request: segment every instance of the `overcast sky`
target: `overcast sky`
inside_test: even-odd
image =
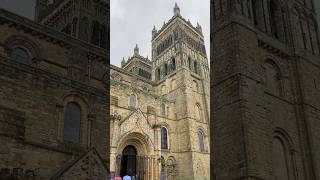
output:
[[[210,37],[209,39],[210,27],[210,7],[209,0],[111,0],[110,24],[111,32],[111,50],[110,54],[111,58],[111,64],[117,65],[119,66],[123,57],[127,58],[133,55],[133,51],[135,44],[139,45],[140,55],[151,58],[151,39],[153,26],[155,25],[157,30],[161,28],[164,22],[169,20],[173,15],[173,10],[175,2],[177,3],[180,8],[181,15],[186,19],[190,19],[191,23],[196,26],[197,21],[202,26],[207,54],[209,55],[210,46],[209,45]]]
[[[111,0],[111,54],[111,63],[119,66],[123,56],[126,58],[133,54],[133,49],[136,43],[140,46],[140,55],[151,57],[151,30],[155,24],[158,30],[162,27],[164,21],[168,21],[173,15],[173,11],[174,3],[177,2],[180,7],[181,15],[187,19],[189,19],[194,26],[198,21],[202,27],[206,44],[207,55],[209,55],[209,8],[209,0]],[[34,16],[35,0],[0,0],[0,7],[16,13],[23,16],[33,19]],[[320,14],[320,0],[314,0],[318,14]],[[320,22],[320,18],[318,15],[319,22]]]

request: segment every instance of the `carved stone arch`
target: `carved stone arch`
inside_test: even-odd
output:
[[[151,141],[147,134],[143,134],[138,132],[129,132],[120,137],[119,141],[116,144],[117,150],[117,154],[121,154],[124,148],[129,145],[133,145],[137,150],[137,155],[149,155],[153,154],[154,149],[155,149],[154,145]]]
[[[296,171],[296,159],[295,154],[297,151],[296,147],[290,136],[284,129],[277,127],[274,130],[272,138],[272,160],[275,161],[279,161],[280,159],[280,163],[278,162],[273,162],[273,164],[284,164],[283,165],[282,167],[287,167],[279,171],[278,169],[281,169],[281,166],[277,167],[273,170],[273,175],[277,178],[281,178],[293,180],[299,179],[299,177]],[[281,163],[281,159],[282,159],[282,163]],[[284,151],[282,152],[279,151]],[[286,178],[283,177],[288,177]]]
[[[205,152],[208,151],[208,144],[206,131],[203,129],[205,128],[199,127],[197,131],[198,147],[201,152]]]
[[[9,37],[4,41],[4,47],[9,57],[11,53],[11,50],[12,52],[13,48],[20,47],[28,51],[28,53],[33,57],[31,57],[33,62],[37,62],[41,60],[42,56],[40,49],[40,45],[29,38],[24,36],[18,35],[14,35]]]
[[[178,169],[177,162],[174,156],[170,155],[167,159],[166,163],[167,167],[166,171],[167,170],[168,177],[169,176],[176,176],[178,172]],[[170,180],[170,177],[169,178]]]
[[[160,127],[166,127],[166,128],[168,131],[168,133],[171,132],[172,129],[171,128],[168,123],[164,122],[161,122],[160,125]]]
[[[276,56],[268,55],[266,56],[264,56],[264,63],[269,63],[273,65],[277,70],[279,72],[279,76],[282,77],[283,75],[281,64],[279,60]]]
[[[285,142],[287,147],[288,147],[290,151],[297,151],[296,146],[296,144],[294,142],[291,138],[289,134],[283,129],[279,127],[276,127],[274,130],[273,137],[276,137],[281,139]]]

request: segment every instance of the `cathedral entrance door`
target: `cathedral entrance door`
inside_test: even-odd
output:
[[[129,145],[125,147],[122,153],[121,171],[121,176],[129,175],[132,176],[136,174],[136,160],[137,152],[135,147],[131,145]]]

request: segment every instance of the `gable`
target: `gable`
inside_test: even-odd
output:
[[[51,180],[82,180],[90,179],[105,180],[109,179],[109,172],[102,159],[98,153],[94,148],[92,148],[77,158],[68,162],[52,176],[48,179]]]

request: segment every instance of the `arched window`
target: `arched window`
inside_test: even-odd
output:
[[[156,80],[159,81],[160,79],[160,68],[157,68],[156,71]]]
[[[200,129],[198,132],[199,146],[200,151],[203,152],[205,151],[205,139],[204,132]]]
[[[76,18],[74,18],[72,24],[72,36],[76,37],[77,31],[77,27],[78,19]]]
[[[264,66],[265,70],[265,86],[267,91],[275,95],[281,95],[281,77],[279,69],[276,65],[272,60],[267,60]]]
[[[135,95],[131,95],[129,101],[129,107],[135,108],[136,106],[136,96]]]
[[[263,5],[262,0],[252,0],[252,7],[253,17],[253,21],[254,25],[260,29],[261,30],[265,31],[265,22],[263,10]]]
[[[88,19],[87,17],[83,17],[80,23],[82,24],[80,24],[81,26],[81,39],[85,41],[88,41],[88,28],[89,24]]]
[[[278,138],[274,138],[273,142],[272,151],[273,159],[272,157],[273,167],[273,174],[276,178],[277,179],[285,180],[289,180],[287,163],[286,160],[286,156],[284,147],[282,143]]]
[[[166,113],[166,108],[164,103],[161,103],[160,107],[160,111],[161,115],[165,115]]]
[[[167,75],[168,73],[168,66],[166,62],[164,65],[164,75]]]
[[[202,121],[203,120],[202,113],[202,109],[199,103],[198,102],[195,106],[196,112],[196,119]]]
[[[168,132],[166,127],[162,127],[161,130],[161,149],[168,149]]]
[[[100,47],[105,48],[106,48],[107,42],[106,25],[101,25],[100,31],[100,35],[101,39],[100,40]]]
[[[194,61],[194,72],[197,73],[198,73],[198,70],[197,63],[198,62]]]
[[[269,5],[269,11],[270,23],[272,35],[276,38],[280,40],[285,41],[286,36],[285,38],[284,25],[284,15],[283,10],[279,1],[277,0],[270,0]]]
[[[173,58],[171,63],[172,65],[172,71],[175,71],[176,69],[176,65],[175,58]]]
[[[64,141],[80,143],[80,128],[81,114],[81,110],[78,104],[74,103],[75,102],[71,102],[66,105],[64,117],[64,126],[63,137]]]
[[[16,61],[22,63],[28,63],[28,62],[31,58],[30,53],[29,55],[28,51],[23,48],[19,47],[16,47],[12,49],[11,54],[11,58],[12,58]]]
[[[99,46],[100,44],[100,26],[98,22],[96,21],[94,21],[93,24],[93,29],[92,34],[91,43]]]
[[[172,90],[176,89],[176,80],[174,79],[172,79],[171,84],[171,90]]]

